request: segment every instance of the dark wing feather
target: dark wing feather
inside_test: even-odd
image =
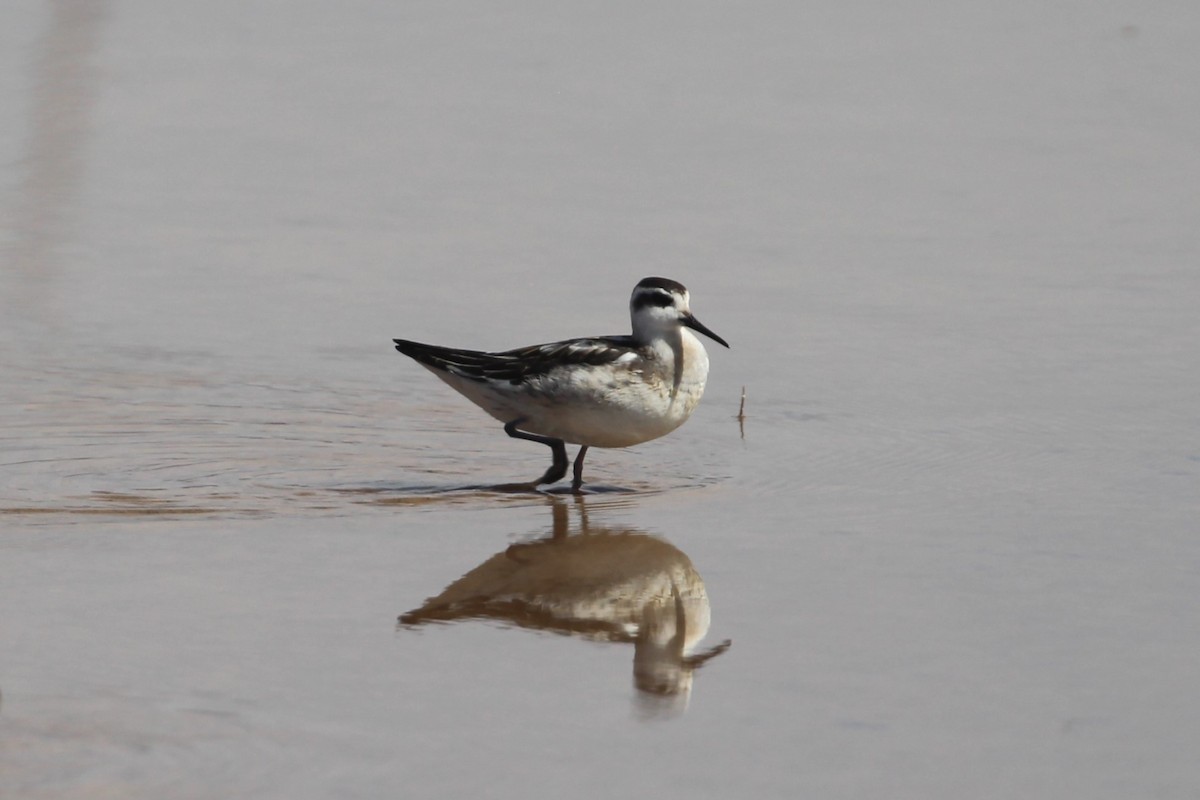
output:
[[[622,356],[636,350],[632,337],[599,337],[569,340],[526,347],[502,352],[487,352],[450,348],[399,339],[394,339],[397,350],[424,365],[476,381],[507,381],[516,384],[547,373],[558,367],[583,365],[596,366],[612,363]]]

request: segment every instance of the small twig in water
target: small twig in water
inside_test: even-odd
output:
[[[739,423],[739,430],[742,441],[745,439],[745,432],[744,427],[745,415],[744,411],[745,407],[746,395],[745,386],[742,387],[741,400],[738,414],[736,417]]]

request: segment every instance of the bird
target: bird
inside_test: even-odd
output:
[[[688,419],[703,396],[709,367],[708,354],[693,330],[729,349],[726,341],[697,320],[690,310],[690,294],[683,284],[665,277],[646,277],[636,284],[629,300],[632,334],[578,338],[496,352],[460,349],[393,338],[397,352],[409,356],[503,424],[504,431],[510,437],[544,444],[552,450],[552,464],[539,479],[517,486],[532,489],[561,480],[569,467],[565,444],[580,445],[573,467],[572,491],[581,493],[584,458],[590,447],[623,448],[653,440],[674,431]]]

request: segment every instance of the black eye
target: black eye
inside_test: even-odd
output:
[[[660,290],[656,291],[642,292],[635,297],[634,306],[637,309],[648,307],[660,307],[664,308],[674,305],[674,297],[668,292]]]

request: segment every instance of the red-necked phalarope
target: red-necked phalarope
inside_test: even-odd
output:
[[[542,443],[552,448],[553,465],[529,487],[556,482],[565,476],[568,464],[565,443],[581,445],[574,464],[572,489],[581,489],[583,459],[589,447],[622,448],[665,436],[686,421],[703,395],[709,364],[705,349],[690,327],[728,348],[727,342],[696,320],[690,311],[688,291],[680,282],[651,276],[637,283],[630,299],[632,335],[573,339],[496,353],[457,349],[395,339],[396,350],[414,359],[502,423],[508,436]]]

